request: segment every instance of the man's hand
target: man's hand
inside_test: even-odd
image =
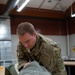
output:
[[[30,62],[26,62],[28,63],[25,63],[24,67],[25,67],[30,64]]]

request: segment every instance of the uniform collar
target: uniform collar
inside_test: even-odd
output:
[[[38,32],[36,38],[36,43],[34,47],[32,48],[31,53],[31,54],[36,56],[37,54],[38,56],[39,51],[40,53],[41,43],[41,39],[39,35],[38,36]]]

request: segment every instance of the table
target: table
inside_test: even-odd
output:
[[[64,64],[67,65],[75,66],[75,61],[64,61]]]
[[[75,61],[64,61],[65,66],[69,67],[68,68],[68,75],[71,75],[71,70],[70,66],[75,66]]]

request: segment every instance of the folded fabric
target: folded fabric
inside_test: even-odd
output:
[[[42,65],[41,67],[37,61],[34,61],[32,62],[20,71],[19,75],[51,75],[50,72],[47,71],[46,68],[45,69]]]

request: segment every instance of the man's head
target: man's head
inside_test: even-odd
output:
[[[25,47],[30,49],[33,48],[36,42],[36,32],[34,27],[31,23],[27,22],[22,22],[24,23],[19,24],[17,28],[17,33],[19,40]]]

